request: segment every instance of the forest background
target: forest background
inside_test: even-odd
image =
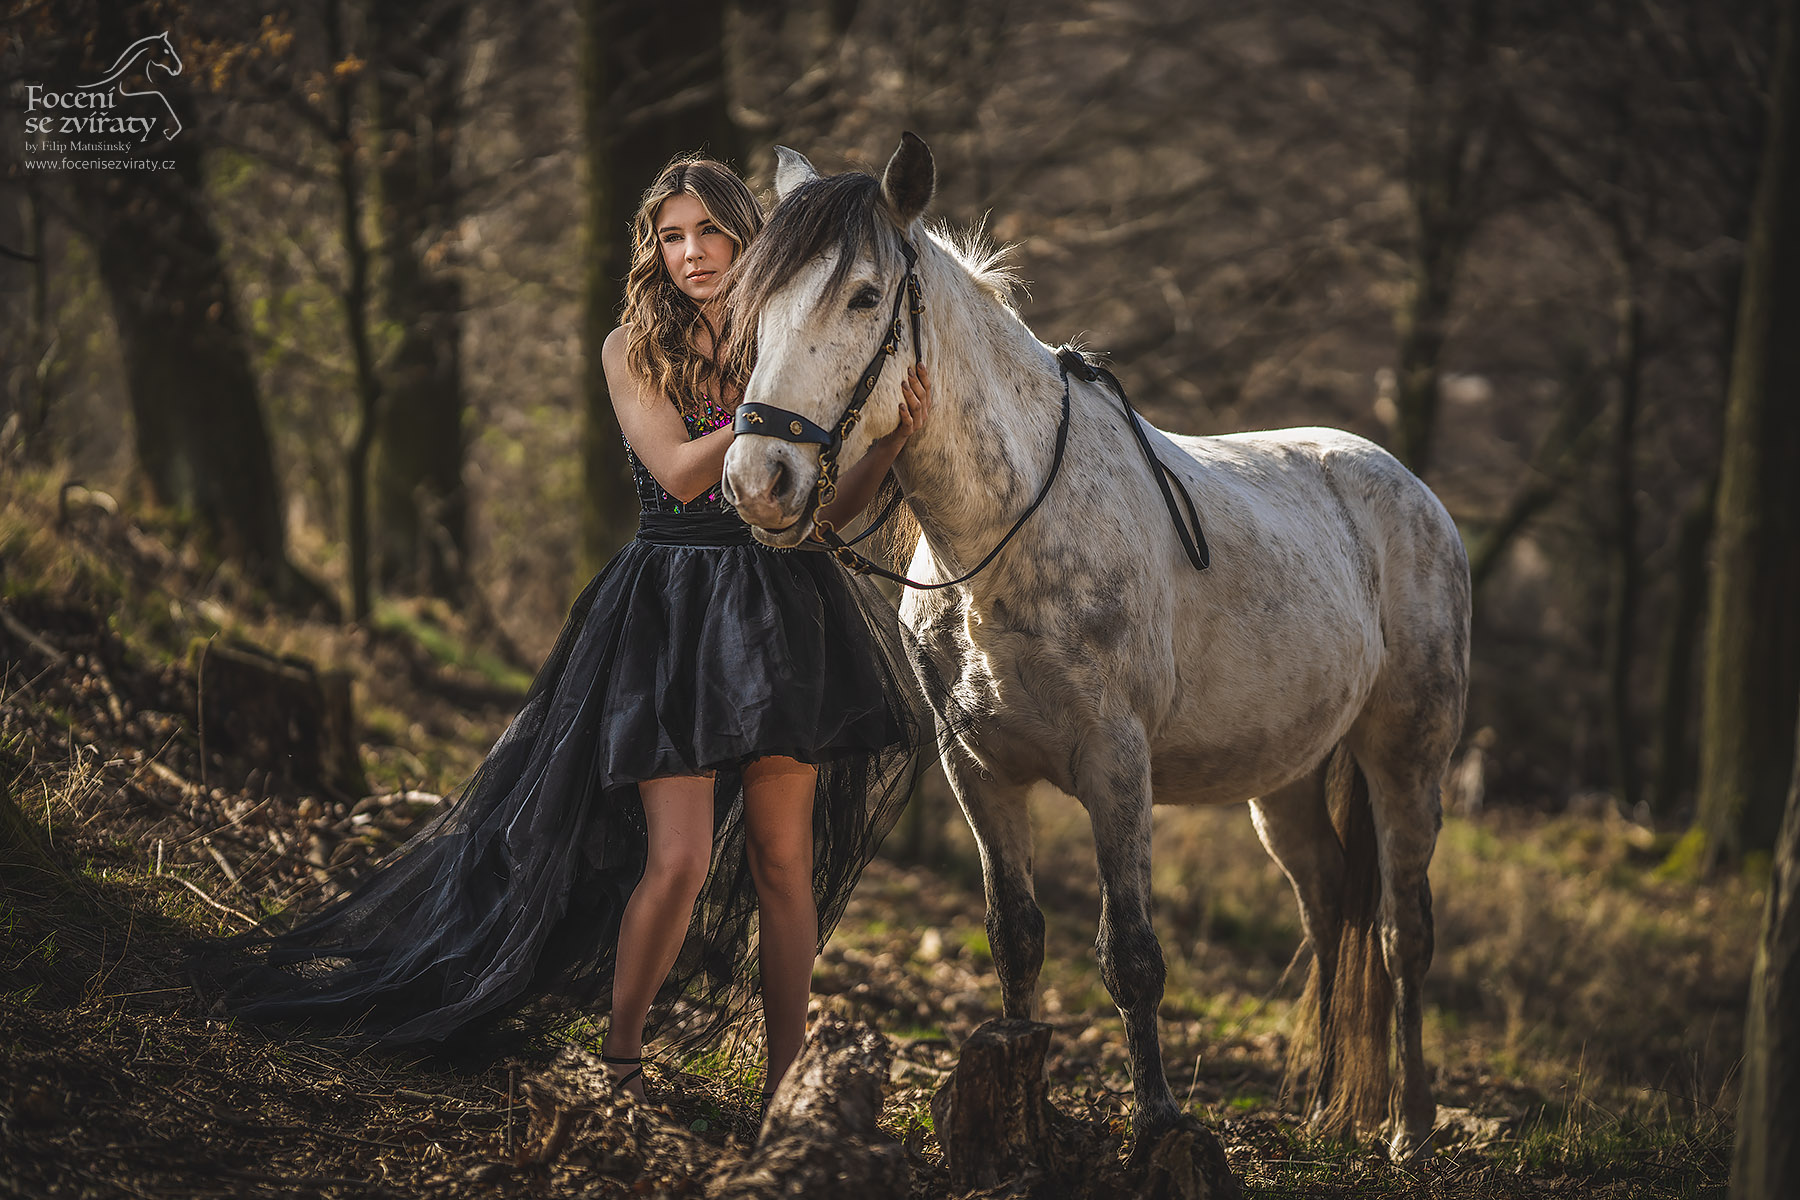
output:
[[[5,566],[9,791],[40,824],[138,828],[106,787],[72,785],[47,748],[127,742],[155,704],[127,695],[86,727],[77,702],[105,644],[199,680],[202,642],[248,643],[317,667],[320,720],[340,741],[311,779],[262,764],[260,789],[349,821],[363,795],[447,794],[496,735],[582,583],[633,531],[637,507],[594,349],[616,321],[628,219],[641,189],[674,152],[704,148],[768,191],[776,142],[796,146],[826,171],[881,163],[903,128],[925,136],[938,162],[937,217],[1015,245],[1020,312],[1047,343],[1073,340],[1105,354],[1153,423],[1189,434],[1326,423],[1381,441],[1433,486],[1465,533],[1476,590],[1469,724],[1446,794],[1433,1045],[1462,1103],[1548,1154],[1589,1154],[1595,1104],[1610,1131],[1729,1138],[1754,944],[1793,770],[1800,682],[1800,406],[1795,189],[1791,5],[1775,0],[1262,0],[994,3],[717,0],[678,5],[431,0],[291,6],[10,0],[0,50],[0,191],[0,564]],[[1281,1109],[1271,1075],[1298,926],[1283,884],[1236,811],[1160,816],[1159,923],[1187,940],[1166,1011],[1210,1114]],[[924,987],[902,1033],[953,1044],[993,1002],[968,839],[939,779],[923,789],[829,958]],[[153,77],[181,125],[160,171],[47,170],[24,127],[23,88],[91,82],[134,40],[168,31],[182,71]],[[1081,959],[1095,894],[1077,809],[1041,803],[1055,958]],[[1049,979],[1046,1007],[1072,1029],[1115,1029],[1089,963]],[[354,855],[330,845],[289,873],[261,864],[278,904]],[[903,898],[923,878],[951,889],[932,951]],[[48,652],[72,665],[53,729],[28,683]],[[199,696],[170,729],[209,789]],[[257,875],[227,855],[223,879],[266,906]],[[1084,1042],[1095,1071],[1119,1070],[1102,1037]],[[5,964],[25,980],[35,960],[21,939]],[[1682,1183],[1718,1183],[1717,1160]]]

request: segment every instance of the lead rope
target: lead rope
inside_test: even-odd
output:
[[[1071,416],[1069,368],[1059,359],[1059,370],[1062,380],[1061,412],[1052,464],[1049,473],[1035,498],[1001,539],[975,567],[957,578],[937,583],[920,583],[879,565],[857,553],[834,532],[828,529],[821,532],[820,536],[840,563],[859,574],[873,574],[920,591],[938,590],[965,582],[986,567],[1001,551],[1042,503],[1059,472],[1064,458]],[[896,496],[881,517],[859,536],[859,541],[892,512],[900,497]]]
[[[1110,370],[1088,362],[1080,352],[1066,345],[1056,353],[1063,384],[1062,409],[1051,470],[1035,499],[1004,536],[975,567],[957,578],[939,583],[923,584],[876,564],[850,548],[874,532],[893,513],[902,497],[897,493],[874,522],[850,542],[843,541],[825,522],[819,536],[839,562],[858,574],[873,574],[921,591],[935,590],[963,583],[984,569],[1014,536],[1043,501],[1063,462],[1071,416],[1070,377],[1071,370],[1088,382],[1104,381],[1118,397],[1135,440],[1150,466],[1190,565],[1198,572],[1210,566],[1210,551],[1195,504],[1179,476],[1157,457],[1121,384]],[[1176,505],[1170,482],[1180,494],[1193,528],[1191,534]]]
[[[1157,457],[1139,421],[1139,416],[1115,375],[1108,369],[1089,362],[1079,351],[1066,346],[1058,351],[1058,360],[1090,382],[1103,379],[1119,398],[1126,414],[1126,421],[1150,467],[1188,559],[1196,571],[1206,570],[1210,563],[1210,552],[1194,502],[1178,475]],[[1180,493],[1193,527],[1192,537],[1177,508],[1170,487],[1170,481]]]

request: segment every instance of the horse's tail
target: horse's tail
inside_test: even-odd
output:
[[[1327,946],[1315,946],[1307,983],[1300,1005],[1300,1026],[1288,1064],[1290,1086],[1300,1081],[1315,1134],[1339,1137],[1378,1126],[1389,1116],[1394,1019],[1394,989],[1381,948],[1379,928],[1382,876],[1367,780],[1352,754],[1341,742],[1327,761],[1325,795],[1344,856],[1343,888],[1339,900],[1341,919],[1337,929],[1319,931]]]

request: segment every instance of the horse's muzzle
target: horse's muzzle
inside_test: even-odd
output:
[[[764,544],[786,547],[798,544],[811,530],[819,468],[817,447],[765,436],[739,434],[725,455],[723,480],[726,496]]]

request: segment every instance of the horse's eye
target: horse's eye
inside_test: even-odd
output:
[[[859,288],[851,298],[848,305],[849,309],[868,309],[873,308],[878,304],[880,297],[878,290],[873,285],[865,285]]]

